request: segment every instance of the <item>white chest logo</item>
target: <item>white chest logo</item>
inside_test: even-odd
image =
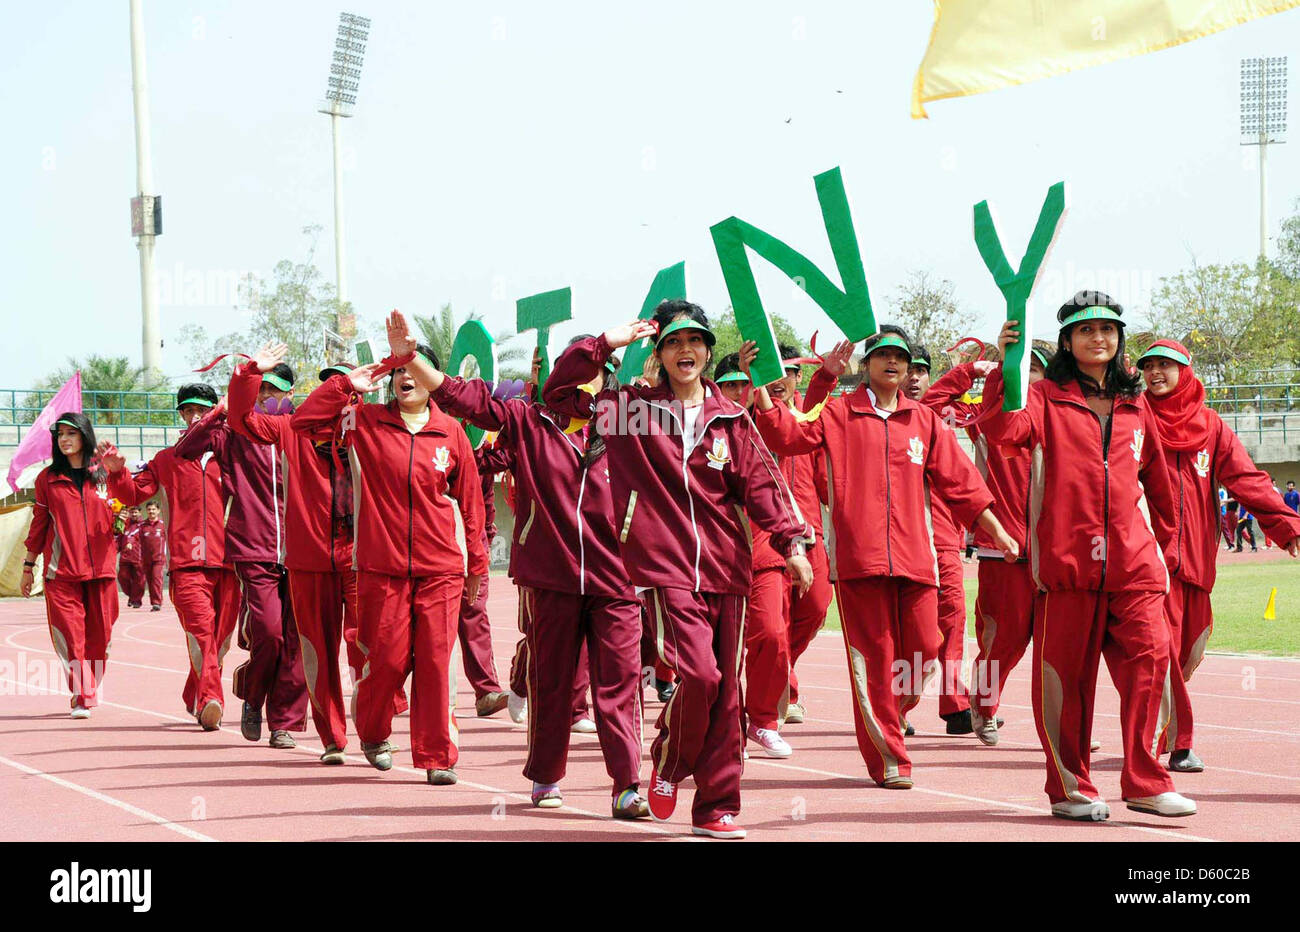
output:
[[[1202,478],[1207,478],[1210,465],[1210,459],[1208,454],[1208,450],[1202,450],[1197,454],[1193,465],[1198,475]]]
[[[725,437],[718,437],[715,440],[710,451],[706,454],[709,466],[713,468],[721,471],[731,460],[727,443]]]
[[[432,461],[436,470],[445,474],[450,464],[449,449],[444,446],[436,448]]]
[[[924,445],[918,436],[914,436],[909,441],[908,456],[912,463],[919,466],[924,464]]]
[[[1135,429],[1133,433],[1133,441],[1129,448],[1133,451],[1135,461],[1140,462],[1142,449],[1145,437],[1143,429]]]

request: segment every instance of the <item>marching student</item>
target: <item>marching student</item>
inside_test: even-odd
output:
[[[266,446],[230,429],[224,403],[203,415],[177,442],[175,452],[184,459],[197,460],[210,453],[221,465],[223,481],[231,494],[226,525],[226,556],[235,565],[242,596],[238,642],[250,655],[233,673],[233,692],[242,699],[241,734],[248,741],[260,741],[264,708],[271,732],[269,746],[285,750],[297,746],[290,732],[306,730],[308,698],[297,630],[294,622],[285,567],[284,505],[282,451],[277,445]],[[291,369],[282,362],[260,376],[257,403],[289,406],[294,377]]]
[[[716,384],[705,379],[715,339],[703,309],[685,300],[665,300],[656,309],[653,321],[639,320],[571,345],[557,361],[543,392],[546,405],[560,414],[595,421],[607,445],[616,527],[623,563],[633,584],[649,591],[658,655],[677,674],[677,687],[658,718],[649,801],[652,818],[667,821],[675,807],[679,783],[692,775],[697,786],[692,808],[692,833],[719,838],[743,838],[746,832],[737,825],[743,752],[739,677],[746,603],[752,580],[748,530],[744,517],[772,534],[772,542],[804,589],[812,582],[803,542],[810,530],[799,514],[775,464],[744,409],[724,397]],[[654,338],[658,385],[600,389],[602,371],[613,350],[643,338]]]
[[[156,612],[161,611],[164,587],[164,571],[168,559],[167,540],[167,527],[161,516],[161,507],[157,501],[148,501],[145,506],[146,519],[140,530],[140,540],[142,551],[142,569],[151,604],[151,611]]]
[[[150,499],[161,489],[165,492],[168,514],[165,552],[169,555],[170,597],[186,636],[189,671],[182,695],[187,711],[195,716],[203,730],[215,732],[221,724],[224,706],[221,670],[237,618],[239,598],[238,580],[225,561],[225,496],[220,467],[215,457],[198,462],[179,457],[174,446],[161,451],[135,476],[125,470],[125,460],[107,440],[100,444],[100,457],[108,473],[110,494],[127,505]],[[210,385],[195,383],[181,386],[177,393],[177,411],[189,430],[208,411],[217,406],[217,395]]]
[[[418,353],[437,363],[432,350],[420,344],[411,353],[330,376],[292,414],[292,429],[310,436],[341,429],[341,441],[347,448],[353,487],[353,568],[357,571],[358,647],[365,659],[353,696],[354,724],[367,760],[381,772],[392,768],[391,734],[395,695],[412,672],[411,723],[412,759],[431,785],[455,784],[458,754],[450,666],[463,594],[473,601],[487,568],[482,491],[473,451],[462,427],[438,408],[407,367]],[[360,402],[357,398],[381,389],[374,379],[381,369],[391,373],[393,400],[385,404]]]
[[[1200,662],[1214,622],[1210,596],[1215,580],[1219,523],[1217,487],[1221,483],[1232,496],[1259,518],[1262,532],[1294,557],[1300,554],[1300,518],[1287,506],[1267,475],[1255,466],[1235,432],[1205,403],[1206,391],[1193,369],[1191,355],[1183,345],[1173,340],[1158,340],[1136,361],[1147,387],[1145,397],[1156,419],[1178,505],[1170,567],[1173,578],[1165,605],[1171,640],[1170,666],[1161,713],[1167,724],[1159,738],[1170,754],[1168,770],[1179,772],[1201,772],[1205,766],[1193,750],[1193,712],[1187,684]]]
[[[119,555],[118,570],[118,584],[127,598],[128,608],[141,608],[146,586],[142,555],[141,532],[143,517],[139,506],[130,506],[127,510],[127,514],[123,530],[115,536]]]
[[[529,741],[523,775],[532,781],[531,802],[538,808],[556,808],[564,804],[560,784],[566,772],[575,680],[585,642],[590,663],[595,723],[608,776],[613,780],[611,810],[614,818],[643,818],[650,813],[640,792],[641,716],[639,689],[640,609],[618,553],[604,444],[588,424],[577,424],[542,404],[494,399],[486,382],[450,377],[417,356],[409,369],[442,410],[487,431],[501,431],[499,440],[510,448],[516,487],[516,520],[509,572],[519,589],[521,626],[527,642],[525,686],[527,690]],[[413,344],[405,318],[395,310],[388,320],[390,345],[397,355]],[[614,384],[611,372],[602,371],[602,384]]]
[[[929,409],[910,400],[903,391],[913,354],[906,334],[895,327],[870,336],[864,344],[865,380],[853,393],[829,400],[814,419],[799,420],[783,405],[774,404],[765,388],[757,390],[757,423],[765,439],[778,454],[796,455],[824,450],[833,536],[828,546],[854,696],[854,724],[860,752],[875,783],[888,789],[911,789],[911,762],[904,743],[903,717],[918,701],[935,668],[940,642],[938,626],[938,569],[931,526],[930,489],[944,497],[963,526],[978,522],[1009,560],[1016,558],[1017,546],[990,509],[993,497],[943,421]],[[844,372],[855,344],[845,341],[827,355],[808,392],[825,394]]]
[[[748,410],[752,403],[751,394],[752,383],[749,375],[740,368],[740,354],[736,352],[723,357],[717,363],[714,370],[714,380],[725,397]]]
[[[1032,455],[1028,539],[1031,569],[1037,588],[1033,636],[1033,700],[1036,722],[1047,765],[1046,791],[1055,817],[1096,822],[1109,818],[1109,809],[1090,777],[1090,744],[1098,662],[1103,656],[1119,694],[1124,762],[1120,780],[1122,796],[1130,809],[1166,816],[1194,815],[1196,803],[1178,793],[1154,753],[1162,691],[1169,668],[1170,635],[1163,608],[1169,585],[1166,555],[1172,553],[1176,509],[1156,419],[1140,391],[1141,377],[1125,368],[1123,308],[1102,292],[1081,291],[1058,310],[1059,344],[1042,380],[1029,387],[1025,409],[994,414],[982,424],[990,442],[1027,449]],[[1008,320],[998,338],[1001,351],[1019,340],[1018,325]],[[1002,391],[1001,367],[987,377],[994,395]]]
[[[993,395],[986,386],[980,404],[962,401],[977,378],[987,378],[998,365],[985,359],[954,366],[924,392],[923,402],[954,426],[963,426],[975,447],[975,463],[994,497],[993,512],[1019,546],[1019,558],[1009,564],[981,529],[975,535],[978,559],[978,592],[975,605],[975,622],[978,651],[971,673],[970,709],[972,729],[983,745],[997,745],[1000,722],[996,714],[1003,689],[1011,672],[1030,644],[1036,588],[1029,569],[1026,524],[1029,507],[1029,457],[1014,449],[1008,450],[990,442],[975,419],[985,410],[995,410],[1002,402],[1001,395]],[[1029,379],[1032,384],[1042,379],[1051,351],[1037,346],[1033,347]]]
[[[804,592],[797,591],[784,576],[769,571],[782,566],[769,544],[769,535],[760,529],[755,530],[753,547],[755,576],[747,625],[746,685],[747,737],[761,746],[769,757],[788,757],[792,750],[779,733],[780,725],[801,723],[804,717],[794,667],[822,625],[832,597],[827,553],[821,539],[821,492],[825,487],[825,468],[820,450],[803,456],[776,456],[779,468],[799,510],[812,529],[806,555],[813,570],[813,584]],[[822,398],[811,403],[797,392],[801,356],[793,346],[782,345],[778,348],[784,364],[783,377],[764,387],[773,402],[786,405],[797,418]],[[758,350],[755,343],[746,340],[738,356],[738,364],[747,377]]]
[[[81,411],[60,413],[52,427],[52,463],[38,474],[34,488],[34,503],[20,583],[21,594],[29,599],[33,588],[35,560],[43,555],[43,592],[51,641],[65,671],[71,696],[71,718],[86,719],[99,700],[99,686],[105,675],[113,625],[119,614],[114,562],[114,518],[101,465],[92,458],[97,446],[91,422]]]
[[[458,636],[463,668],[475,695],[475,708],[477,717],[489,717],[508,707],[509,693],[501,688],[495,663],[490,620],[487,611],[491,576],[484,574],[475,598],[470,599],[467,590],[459,607]],[[495,535],[495,493],[492,473],[479,471],[479,484],[485,516],[483,546],[486,552],[490,552],[492,539]],[[475,450],[477,469],[482,456]],[[418,355],[413,366],[418,366]]]
[[[275,414],[258,405],[262,378],[284,360],[286,345],[265,346],[249,361],[236,368],[229,385],[227,422],[234,431],[261,445],[274,445],[282,454],[285,473],[282,482],[285,502],[284,549],[292,616],[298,634],[313,722],[324,747],[320,762],[331,766],[346,763],[347,731],[339,657],[342,640],[354,683],[365,660],[357,646],[356,576],[352,568],[352,499],[347,468],[340,457],[332,430],[324,430],[311,437],[292,430],[289,411],[277,404]],[[320,380],[347,373],[354,367],[343,362],[321,369]],[[395,713],[406,710],[405,693],[395,695]]]

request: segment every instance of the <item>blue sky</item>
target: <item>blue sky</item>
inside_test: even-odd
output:
[[[817,171],[842,166],[879,320],[888,320],[896,288],[914,269],[951,279],[974,334],[993,336],[1002,302],[973,245],[971,205],[986,197],[995,204],[1008,253],[1019,259],[1048,185],[1068,180],[1072,205],[1034,301],[1035,318],[1046,323],[1065,295],[1100,282],[1140,317],[1159,278],[1190,263],[1253,259],[1258,236],[1257,150],[1238,146],[1238,68],[1242,56],[1283,54],[1300,46],[1300,13],[1285,13],[1174,49],[986,95],[931,104],[929,122],[909,118],[909,92],[931,25],[930,3],[729,2],[455,4],[351,0],[346,9],[373,19],[355,118],[345,124],[345,193],[351,298],[375,322],[391,307],[426,314],[445,302],[485,314],[493,330],[513,328],[515,298],[567,285],[573,287],[575,320],[553,330],[553,343],[634,317],[656,269],[686,259],[692,297],[714,313],[728,304],[708,228],[733,213],[781,238],[835,275],[811,182]],[[158,244],[165,373],[181,378],[189,366],[176,332],[189,322],[223,333],[247,322],[227,284],[243,270],[268,274],[279,259],[306,257],[305,225],[322,225],[316,261],[333,280],[331,154],[328,118],[318,113],[340,7],[316,2],[145,0],[155,182],[164,199],[165,231]],[[6,326],[4,387],[23,387],[76,354],[139,354],[139,274],[128,218],[135,177],[127,1],[71,0],[16,6],[6,20],[17,37],[0,66],[8,128],[0,156],[4,195],[0,300]],[[830,323],[776,271],[757,260],[758,281],[768,307],[789,316],[804,335]],[[1291,211],[1296,194],[1297,145],[1270,148],[1270,229]]]

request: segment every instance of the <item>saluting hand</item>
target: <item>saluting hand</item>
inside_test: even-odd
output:
[[[988,360],[975,360],[972,364],[972,369],[976,376],[986,378],[994,372],[998,367],[998,363]]]
[[[394,356],[401,357],[409,356],[416,351],[418,342],[411,333],[409,325],[401,311],[394,309],[387,317],[385,323],[390,350]]]
[[[846,340],[837,343],[827,354],[822,357],[822,369],[838,380],[847,370],[856,344],[852,341]]]
[[[270,371],[287,357],[288,351],[288,344],[267,342],[258,351],[253,357],[252,362],[262,374]]]
[[[643,320],[636,320],[609,330],[603,335],[606,341],[613,350],[630,344],[638,340],[654,336],[657,332],[657,326],[653,321]]]
[[[97,457],[107,472],[114,473],[121,471],[125,465],[125,457],[120,454],[114,444],[109,441],[105,440],[98,443],[95,451]]]
[[[381,363],[370,363],[356,368],[350,371],[348,379],[353,388],[357,391],[364,394],[379,390],[381,385],[373,380],[373,375],[380,367]]]

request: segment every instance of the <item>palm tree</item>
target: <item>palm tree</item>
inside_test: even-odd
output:
[[[434,350],[443,365],[449,360],[457,331],[465,321],[483,319],[479,313],[473,311],[462,321],[457,322],[451,304],[443,304],[434,318],[414,314],[414,319],[422,334],[424,343]],[[504,331],[493,336],[497,347],[498,378],[528,379],[528,373],[510,365],[530,358],[528,352],[519,345],[507,346],[519,335]]]
[[[68,365],[57,370],[38,383],[36,393],[28,395],[24,403],[30,410],[26,419],[29,423],[48,400],[41,394],[56,391],[77,371],[81,371],[83,405],[96,423],[109,424],[128,423],[172,423],[174,419],[173,407],[166,380],[150,376],[144,366],[133,366],[128,357],[106,357],[92,355],[82,360],[69,358]],[[146,413],[146,409],[159,412],[156,417]]]

